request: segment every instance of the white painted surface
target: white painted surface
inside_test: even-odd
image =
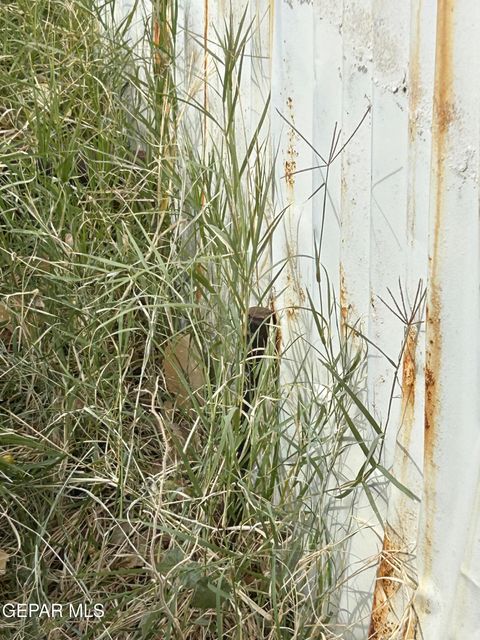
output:
[[[334,284],[344,322],[354,323],[393,360],[397,360],[405,334],[403,325],[379,298],[391,302],[387,289],[400,301],[399,278],[407,307],[412,303],[420,279],[427,288],[428,322],[420,325],[411,367],[396,386],[384,446],[384,464],[423,501],[421,507],[378,478],[378,507],[388,523],[386,548],[409,574],[410,584],[393,594],[391,607],[379,607],[385,581],[376,581],[376,639],[397,638],[453,639],[480,638],[480,489],[479,322],[480,318],[478,185],[480,86],[475,79],[480,60],[480,5],[477,0],[314,0],[252,0],[233,4],[236,21],[246,5],[254,28],[242,89],[240,119],[248,133],[271,90],[270,127],[272,155],[278,152],[276,207],[289,206],[272,244],[272,265],[290,260],[278,281],[276,305],[281,315],[285,352],[284,382],[292,379],[290,343],[299,336],[312,343],[319,344],[307,315],[296,308],[305,306],[307,289],[319,305],[314,254],[322,227],[323,193],[308,199],[324,178],[324,168],[285,177],[285,173],[321,164],[313,151],[279,116],[277,110],[322,154],[327,154],[336,121],[344,142],[370,107],[361,128],[331,169],[323,234],[322,261]],[[362,530],[352,541],[347,566],[371,568],[348,579],[340,603],[339,623],[358,621],[342,637],[365,639],[370,622],[379,539],[374,513],[363,495],[358,495],[355,514]],[[181,0],[179,21],[185,28],[181,57],[186,81],[200,101],[214,99],[215,67],[201,46],[205,39],[214,47],[214,25],[219,29],[231,6],[226,0]],[[370,346],[365,393],[376,419],[386,424],[394,371],[380,352]],[[117,0],[116,18],[130,9],[126,0]],[[413,593],[417,564],[419,585],[413,608],[408,606]],[[343,462],[354,469],[360,459],[353,454]],[[206,144],[200,121],[191,129]],[[132,38],[136,40],[141,19],[132,23]],[[416,611],[422,628],[414,636]],[[325,377],[317,370],[319,389]],[[425,410],[430,423],[425,431]]]

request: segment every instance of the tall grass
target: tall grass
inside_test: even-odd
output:
[[[219,114],[179,92],[175,68],[176,4],[155,4],[156,30],[152,30],[151,74],[139,72],[120,29],[99,27],[106,14],[96,10],[94,1],[17,0],[0,6],[1,171],[0,175],[1,345],[1,548],[9,557],[0,581],[1,601],[105,604],[105,616],[100,619],[38,618],[0,619],[2,638],[283,639],[331,638],[342,577],[345,544],[352,532],[336,523],[335,502],[367,481],[378,465],[383,432],[361,401],[367,344],[340,325],[332,286],[320,313],[310,305],[320,344],[316,354],[328,381],[319,393],[318,381],[303,367],[287,391],[278,384],[283,345],[279,347],[273,323],[263,360],[255,365],[256,387],[244,405],[252,360],[247,313],[252,302],[269,307],[276,274],[257,280],[258,264],[269,256],[271,238],[284,214],[272,204],[274,168],[264,130],[268,104],[249,140],[234,119],[239,103],[238,88],[251,25],[227,22],[215,54],[221,97]],[[213,137],[202,147],[188,135],[191,113],[208,120]],[[338,463],[352,445],[365,453],[365,464],[351,478]]]

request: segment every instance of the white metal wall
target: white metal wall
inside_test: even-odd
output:
[[[479,266],[479,203],[478,190],[480,87],[477,77],[480,60],[480,3],[476,0],[242,0],[181,0],[179,23],[185,30],[181,55],[192,71],[192,89],[201,101],[215,98],[209,64],[200,43],[216,41],[215,30],[232,10],[238,20],[246,6],[254,26],[241,98],[243,122],[254,123],[270,91],[272,99],[270,118],[272,155],[278,150],[277,206],[290,205],[272,243],[272,264],[292,256],[278,283],[276,305],[282,317],[284,343],[306,330],[300,314],[286,312],[305,304],[305,291],[315,292],[314,243],[323,231],[322,260],[335,284],[344,323],[359,321],[363,333],[395,361],[406,338],[401,374],[386,435],[385,466],[423,500],[420,507],[393,487],[383,493],[381,508],[388,523],[379,540],[378,523],[367,501],[360,494],[355,517],[364,525],[352,541],[349,555],[356,572],[362,564],[370,569],[352,576],[342,597],[343,621],[351,622],[352,609],[360,622],[345,633],[344,638],[480,639],[480,547]],[[355,137],[330,169],[327,214],[322,222],[322,192],[308,199],[324,179],[325,169],[295,174],[297,170],[321,164],[313,151],[279,116],[278,111],[323,155],[328,154],[336,121],[344,143],[367,113]],[[388,361],[372,348],[369,355],[367,396],[376,418],[386,423],[393,372]],[[412,303],[420,280],[427,289],[426,322],[406,336],[403,324],[380,300],[389,298],[388,288],[400,302],[399,280],[407,306]]]

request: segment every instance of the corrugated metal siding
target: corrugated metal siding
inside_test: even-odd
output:
[[[238,21],[246,7],[254,26],[242,88],[240,117],[250,131],[271,91],[270,131],[273,156],[278,150],[277,207],[289,205],[272,245],[272,265],[288,259],[288,266],[280,275],[275,303],[281,315],[284,347],[300,334],[315,343],[317,337],[299,307],[305,306],[307,289],[319,304],[313,256],[323,228],[322,261],[335,285],[343,323],[359,322],[362,332],[395,361],[406,343],[386,434],[385,465],[422,500],[421,507],[394,487],[383,489],[380,507],[388,523],[382,532],[364,495],[357,496],[355,517],[364,525],[351,543],[349,560],[353,570],[339,605],[344,612],[338,623],[350,623],[353,610],[358,621],[343,637],[364,638],[480,638],[480,470],[479,345],[479,206],[478,187],[480,86],[475,79],[480,60],[480,5],[477,0],[283,0],[250,0],[231,4],[222,0],[180,0],[179,23],[185,29],[179,53],[185,87],[214,109],[216,78],[202,43],[212,46],[230,10]],[[369,354],[366,394],[376,417],[386,424],[393,378],[392,366],[372,347]],[[344,143],[366,113],[362,126],[330,170],[326,217],[322,218],[323,192],[308,199],[325,178],[325,168],[294,174],[297,170],[322,164],[312,149],[285,121],[292,123],[320,154],[328,154],[336,121]],[[408,309],[421,282],[427,290],[427,322],[408,331],[380,299],[389,299],[388,289],[399,302],[403,293]],[[126,0],[117,0],[120,14],[128,8]],[[207,122],[199,136],[208,145]],[[354,453],[345,463],[357,467]],[[416,564],[419,584],[415,595]],[[371,561],[383,549],[379,562]]]

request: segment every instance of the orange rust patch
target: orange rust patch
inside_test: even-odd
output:
[[[368,640],[389,640],[394,637],[401,637],[405,640],[414,640],[417,623],[417,618],[413,608],[409,607],[407,614],[399,620],[398,615],[394,612],[392,600],[402,587],[402,560],[400,556],[403,552],[403,546],[400,540],[391,527],[387,526],[385,530],[383,546],[377,571],[370,625],[368,635]]]
[[[452,93],[452,67],[453,53],[452,49],[453,31],[453,16],[456,0],[438,0],[437,27],[436,61],[435,94],[434,96],[437,109],[436,118],[436,124],[444,131],[447,129],[451,121],[449,114],[453,106]]]
[[[418,621],[418,617],[413,608],[410,608],[408,621],[405,627],[405,631],[402,640],[416,640],[417,638]]]
[[[408,451],[410,442],[411,434],[414,422],[415,408],[416,364],[416,352],[418,336],[418,328],[414,326],[409,326],[403,355],[402,368],[402,429],[400,436],[403,451],[402,464],[406,465],[409,459]]]
[[[440,318],[441,308],[440,287],[437,281],[437,266],[432,266],[432,281],[430,285],[430,298],[427,305],[426,317],[427,325],[427,342],[425,372],[425,461],[432,463],[434,450],[434,430],[439,398],[439,392],[437,378],[440,369],[441,357],[441,322]]]
[[[404,404],[404,408],[413,409],[415,404],[415,392],[416,370],[416,352],[418,329],[414,326],[409,326],[403,357],[402,378],[402,396]]]
[[[378,567],[374,593],[371,619],[368,637],[369,640],[387,640],[397,629],[397,624],[389,620],[392,609],[390,603],[391,598],[397,593],[400,587],[400,583],[393,579],[397,575],[395,554],[398,550],[398,545],[393,541],[394,535],[388,526],[385,532],[383,546]]]
[[[434,282],[436,281],[438,263],[439,235],[443,207],[445,158],[445,147],[450,126],[454,120],[456,111],[452,86],[454,77],[452,62],[453,57],[452,42],[454,0],[439,0],[439,4],[437,20],[437,33],[434,106],[432,136],[434,148],[434,160],[433,165],[436,181],[436,204],[434,234],[434,241],[431,270]]]
[[[425,376],[426,390],[425,415],[425,461],[432,463],[434,444],[434,429],[439,397],[437,380],[441,361],[441,289],[439,272],[440,255],[440,233],[443,215],[445,188],[445,150],[450,126],[455,118],[455,107],[453,91],[452,41],[454,0],[439,0],[437,19],[437,36],[434,105],[432,136],[434,156],[433,161],[433,169],[436,182],[435,202],[436,206],[433,230],[433,246],[430,266],[429,289],[430,293],[427,308],[427,346]]]
[[[434,396],[435,376],[431,369],[427,366],[425,369],[425,382],[426,404],[430,407],[432,404]],[[426,432],[428,432],[432,426],[430,419],[430,411],[425,411],[425,428]],[[427,438],[427,433],[425,434]]]
[[[453,102],[444,102],[436,105],[438,121],[439,132],[446,132],[448,129],[450,124],[455,121],[456,114],[456,110],[455,106]]]
[[[424,540],[424,573],[429,574],[431,566],[431,547],[434,542],[432,526],[436,492],[435,485],[435,469],[436,423],[440,399],[439,376],[442,357],[441,347],[442,337],[441,317],[442,307],[441,301],[440,244],[444,205],[444,198],[446,193],[445,176],[446,157],[448,153],[447,144],[450,133],[450,127],[457,114],[453,85],[454,78],[453,63],[453,37],[455,0],[438,0],[434,103],[432,130],[432,169],[435,186],[434,200],[435,204],[432,234],[432,248],[430,257],[429,282],[429,296],[427,304],[427,315],[426,332],[427,344],[425,370],[425,419],[424,442],[424,463],[425,485],[424,505],[426,516]]]

